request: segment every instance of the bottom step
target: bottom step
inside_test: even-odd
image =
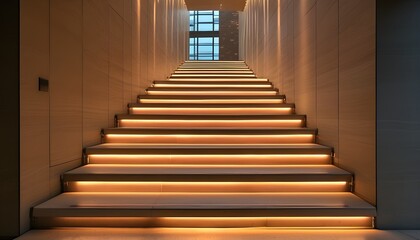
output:
[[[196,193],[68,193],[64,193],[34,208],[32,214],[32,223],[35,228],[52,227],[345,227],[368,228],[372,227],[372,220],[375,215],[375,208],[351,193]]]

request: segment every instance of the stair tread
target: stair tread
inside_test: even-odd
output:
[[[152,83],[157,84],[171,84],[175,85],[182,84],[194,84],[198,85],[201,84],[205,84],[220,85],[227,84],[246,85],[271,85],[272,87],[272,83],[267,81],[268,82],[258,81],[242,81],[244,82],[236,81],[228,81],[230,80],[214,82],[215,81],[200,81],[198,84],[197,81],[192,81],[186,80],[178,81],[158,80],[157,80]]]
[[[278,89],[273,87],[269,88],[249,87],[149,87],[145,90],[148,91],[197,91],[278,91]]]
[[[192,78],[180,78],[182,77],[173,78],[169,77],[167,80],[171,82],[184,81],[197,81],[195,82],[208,81],[216,82],[223,81],[239,81],[237,82],[244,81],[255,81],[268,82],[268,79],[266,78],[220,78],[210,78],[212,77],[204,78],[196,78],[198,77]]]
[[[168,108],[206,108],[204,107],[213,108],[267,108],[294,108],[296,104],[292,103],[277,103],[273,104],[269,103],[255,104],[246,103],[230,104],[223,104],[201,103],[194,104],[180,103],[131,103],[127,106],[132,107],[140,107],[151,108],[156,107],[163,108],[167,107]]]
[[[177,216],[181,217],[196,216],[290,216],[376,216],[375,208],[355,195],[347,192],[329,193],[160,193],[94,193],[71,192],[62,194],[47,201],[33,208],[33,216],[38,217],[95,216],[111,216],[115,217],[134,216]]]
[[[198,127],[193,129],[189,128],[150,128],[140,127],[138,128],[111,128],[103,129],[103,134],[191,134],[222,135],[242,135],[246,134],[255,135],[267,135],[290,134],[316,134],[317,129],[305,128],[238,128],[230,127],[208,128]]]
[[[139,95],[138,98],[143,99],[193,99],[191,100],[198,99],[202,100],[207,99],[259,99],[284,99],[286,95],[263,95],[259,96],[253,95]]]
[[[149,165],[137,165],[109,164],[92,164],[80,167],[63,174],[63,181],[89,180],[94,181],[113,180],[117,180],[121,181],[126,180],[133,181],[170,180],[174,181],[178,180],[213,181],[235,181],[239,180],[244,181],[320,181],[328,180],[339,181],[350,181],[352,174],[333,165],[248,165],[244,166],[230,165]],[[249,177],[257,177],[256,179]]]
[[[297,115],[293,114],[287,115],[147,115],[125,114],[116,115],[116,119],[155,119],[157,120],[162,119],[185,120],[286,120],[301,119],[299,120],[305,119],[305,115]]]
[[[255,149],[253,150],[262,149],[262,150],[269,149],[321,149],[325,150],[326,149],[330,150],[332,148],[322,145],[313,143],[295,144],[219,144],[221,145],[213,144],[152,144],[126,143],[122,144],[116,143],[104,143],[93,146],[86,148],[89,149],[131,149],[135,148],[140,149],[241,149],[239,150],[248,149]]]

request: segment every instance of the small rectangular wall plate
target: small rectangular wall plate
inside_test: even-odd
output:
[[[39,78],[39,91],[48,92],[49,90],[49,81],[47,79]]]

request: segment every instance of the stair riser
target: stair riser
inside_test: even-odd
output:
[[[168,82],[170,83],[161,83],[153,84],[153,87],[161,87],[165,88],[172,87],[177,88],[175,87],[189,88],[187,87],[197,88],[199,87],[208,88],[208,90],[211,90],[211,88],[222,88],[220,87],[227,88],[260,88],[264,89],[268,88],[272,88],[272,84],[263,84],[265,83],[259,84],[232,84],[226,83],[202,84],[190,84],[172,83]]]
[[[231,79],[238,78],[247,78],[252,79],[256,78],[256,76],[252,74],[205,74],[207,75],[201,74],[203,75],[197,74],[173,74],[168,78],[201,78],[205,79],[210,78],[233,78]]]
[[[103,138],[103,143],[154,143],[158,144],[163,143],[186,144],[280,144],[313,143],[315,139],[314,135],[310,134],[277,135],[191,135],[147,135],[125,134],[106,134]]]
[[[284,165],[291,164],[295,165],[306,164],[331,164],[332,160],[331,156],[326,154],[304,154],[300,155],[298,154],[258,155],[246,154],[242,155],[238,154],[237,155],[221,154],[208,154],[205,153],[201,154],[140,154],[91,154],[87,156],[89,164],[171,164],[201,164],[228,165],[232,164],[243,165]]]
[[[373,217],[282,217],[254,217],[240,218],[218,217],[209,218],[201,217],[197,218],[191,217],[154,217],[149,217],[55,217],[34,218],[32,225],[36,228],[61,227],[195,227],[199,228],[210,227],[218,228],[251,227],[271,227],[294,228],[373,228]]]
[[[264,83],[268,82],[268,79],[260,78],[204,78],[206,79],[200,78],[168,78],[167,80],[171,82],[187,81],[202,82],[224,82],[228,81],[233,82],[253,82],[257,81],[260,82],[264,82]]]
[[[104,181],[67,181],[63,184],[65,192],[171,192],[175,193],[180,192],[187,192],[200,193],[204,192],[225,193],[223,192],[230,193],[234,192],[241,193],[245,193],[278,192],[343,192],[350,191],[350,186],[348,182],[344,181],[333,181],[317,182],[313,181],[309,182],[220,182],[161,182],[144,182]]]
[[[198,96],[203,95],[214,96],[235,95],[242,96],[240,95],[262,96],[274,96],[279,95],[277,91],[266,90],[262,91],[247,91],[243,90],[221,91],[214,91],[210,90],[204,91],[182,90],[178,90],[174,89],[176,90],[149,90],[146,92],[150,95],[173,95],[180,96],[184,95],[191,96]]]
[[[233,70],[228,69],[224,70],[178,70],[173,73],[177,74],[254,74],[252,71],[248,70]]]
[[[277,104],[284,103],[284,99],[236,99],[238,100],[232,99],[139,99],[138,102],[141,103],[153,103],[166,104],[170,103],[177,104],[259,104],[257,103],[264,104]]]
[[[301,119],[289,120],[261,120],[257,121],[247,120],[240,121],[230,120],[211,121],[177,120],[152,120],[154,119],[147,120],[143,120],[123,119],[118,121],[118,127],[142,127],[165,128],[220,128],[224,127],[247,128],[272,128],[303,127],[304,123]]]
[[[268,108],[245,108],[241,107],[235,108],[196,108],[192,107],[186,108],[160,108],[158,107],[154,108],[150,107],[144,108],[138,107],[134,107],[129,109],[129,114],[143,114],[180,115],[242,115],[275,115],[279,114],[283,115],[292,114],[294,113],[294,109],[290,107]]]

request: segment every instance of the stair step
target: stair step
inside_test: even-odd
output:
[[[179,69],[173,72],[176,74],[254,74],[253,71],[245,69],[239,69],[231,70],[233,69],[217,70],[210,70],[206,69],[194,70],[189,69],[187,70]]]
[[[116,118],[118,127],[152,127],[166,129],[164,128],[173,127],[184,128],[182,127],[194,128],[205,127],[210,128],[227,127],[248,128],[262,128],[291,127],[304,127],[305,125],[306,119],[304,115],[117,115]]]
[[[90,164],[78,168],[68,172],[63,175],[63,182],[72,181],[165,181],[180,182],[184,181],[203,182],[292,182],[315,182],[319,181],[348,182],[352,180],[352,175],[348,172],[336,167],[332,165],[270,165],[266,166],[254,165],[243,166],[229,165],[167,165],[163,166],[159,165],[138,165],[106,164],[102,165],[98,164]]]
[[[167,88],[171,87],[182,88],[219,88],[274,88],[273,87],[272,83],[268,82],[254,81],[242,81],[244,82],[236,81],[221,81],[217,82],[211,81],[203,81],[199,82],[195,81],[172,81],[164,80],[162,81],[154,81],[153,87],[162,87]]]
[[[145,91],[150,95],[259,95],[257,96],[265,95],[269,95],[271,96],[278,95],[278,90],[274,88],[215,88],[186,88],[170,87],[172,88],[154,87],[150,87]]]
[[[169,128],[165,129],[143,128],[109,128],[102,131],[104,143],[170,143],[193,144],[278,144],[311,143],[315,142],[316,129],[296,128],[258,129],[224,128],[203,129],[197,128],[193,129],[187,128]]]
[[[185,73],[183,74],[171,74],[170,78],[256,78],[256,75],[254,74],[189,74]]]
[[[86,148],[87,161],[92,164],[111,164],[115,163],[122,164],[203,164],[230,165],[234,164],[241,165],[278,165],[291,164],[295,165],[300,164],[330,164],[332,160],[332,149],[328,147],[317,144],[279,144],[273,145],[267,144],[263,145],[243,144],[223,144],[217,145],[193,144],[124,144],[106,143]]]
[[[208,68],[210,67],[204,68],[186,68],[180,67],[174,72],[181,71],[193,71],[191,72],[198,71],[229,71],[236,72],[247,71],[254,72],[248,68],[244,69],[245,68],[233,68],[235,67],[229,68]]]
[[[239,96],[225,95],[171,95],[138,95],[138,103],[188,103],[190,104],[203,103],[220,104],[231,103],[229,104],[238,103],[256,104],[263,103],[285,103],[285,95],[260,96],[250,95]]]
[[[208,91],[228,91],[233,92],[237,91],[240,92],[244,91],[271,92],[278,92],[278,89],[272,87],[270,88],[249,87],[150,87],[146,89],[147,92],[154,91],[198,91],[202,93],[206,93]],[[228,95],[230,94],[225,94]]]
[[[293,226],[314,226],[319,221],[325,220],[331,217],[330,221],[335,220],[340,222],[338,217],[353,217],[353,223],[360,221],[366,224],[376,215],[375,208],[353,194],[346,192],[322,193],[155,193],[98,193],[68,192],[55,197],[48,201],[33,208],[32,223],[35,228],[44,227],[83,226],[119,226],[123,223],[125,227],[160,226],[173,226],[163,221],[171,219],[175,221],[181,218],[185,220],[190,219],[191,226],[201,226],[206,225],[206,218],[217,218],[221,222],[225,218],[255,218],[255,221],[259,218],[273,218],[273,226],[282,226],[294,218],[299,217],[310,222],[294,222]],[[276,218],[280,218],[280,222],[275,223]],[[312,219],[307,217],[321,217]],[[241,221],[237,221],[240,227]]]
[[[133,104],[129,104],[129,114],[153,114],[176,115],[201,115],[205,114],[210,115],[274,115],[281,114],[285,115],[294,113],[294,104],[287,103],[275,104],[166,104],[152,103],[150,104],[137,103]]]
[[[203,82],[201,81],[208,82],[227,82],[225,81],[234,82],[248,82],[246,81],[255,82],[268,82],[268,79],[264,78],[169,78],[166,80],[173,82],[182,81],[186,81]]]
[[[352,179],[352,174],[331,165],[270,165],[266,166],[254,165],[241,166],[233,165],[141,165],[116,164],[89,164],[66,173],[63,176],[63,188],[65,192],[182,192],[288,192],[341,192],[350,191]]]

